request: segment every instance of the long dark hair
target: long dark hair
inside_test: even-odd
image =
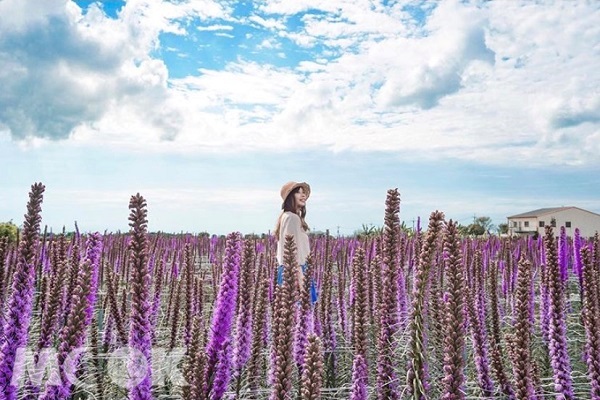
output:
[[[289,212],[296,213],[296,203],[294,194],[298,192],[301,187],[298,187],[293,190],[290,193],[286,198],[282,205],[282,210],[283,210],[278,219],[274,232],[276,239],[279,239],[280,227],[281,222],[281,218],[285,212]],[[301,220],[302,226],[305,231],[309,231],[309,227],[305,221],[306,211],[306,206],[302,206],[299,215]]]

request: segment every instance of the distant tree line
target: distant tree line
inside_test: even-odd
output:
[[[492,223],[492,219],[488,216],[475,217],[471,224],[466,225],[458,224],[458,232],[463,236],[476,236],[490,235],[494,233],[503,234],[508,234],[508,223],[500,223],[497,227]],[[372,224],[364,224],[363,222],[361,229],[355,231],[354,236],[361,238],[366,238],[375,237],[383,233],[383,227]],[[410,238],[415,234],[415,228],[407,226],[403,220],[400,226],[400,230],[406,233]]]
[[[11,221],[7,222],[1,222],[0,225],[0,238],[4,237],[8,238],[8,242],[11,243],[16,242],[18,238],[18,227]]]

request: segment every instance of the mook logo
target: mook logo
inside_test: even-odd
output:
[[[149,360],[142,352],[134,348],[126,346],[117,348],[107,353],[98,353],[98,358],[106,362],[107,376],[111,383],[126,389],[134,388],[149,376],[153,382],[164,382],[168,381],[175,386],[184,386],[188,385],[180,369],[181,362],[185,355],[185,348],[176,348],[168,350],[163,348],[153,348]],[[52,386],[61,386],[73,384],[84,389],[92,389],[93,385],[85,382],[77,377],[77,371],[83,357],[87,354],[91,354],[91,347],[80,347],[74,349],[65,356],[63,361],[54,348],[45,348],[36,353],[30,348],[17,348],[11,386],[22,387],[29,384],[40,388],[43,384],[47,387]]]

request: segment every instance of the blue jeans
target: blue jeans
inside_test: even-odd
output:
[[[310,290],[311,304],[315,304],[318,298],[317,290],[315,284],[314,279],[311,278]],[[283,270],[284,266],[279,264],[277,272],[277,283],[278,285],[282,285],[283,281]],[[301,266],[303,274],[307,273],[306,272],[307,264],[300,265]]]

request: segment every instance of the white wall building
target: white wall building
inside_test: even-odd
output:
[[[600,232],[600,214],[592,212],[576,207],[556,207],[554,208],[543,208],[507,217],[508,221],[508,231],[509,235],[533,235],[536,231],[540,235],[544,235],[545,226],[549,225],[553,227],[554,231],[557,235],[560,233],[560,227],[564,226],[568,236],[574,236],[575,228],[579,228],[581,237],[592,237],[597,231]]]

